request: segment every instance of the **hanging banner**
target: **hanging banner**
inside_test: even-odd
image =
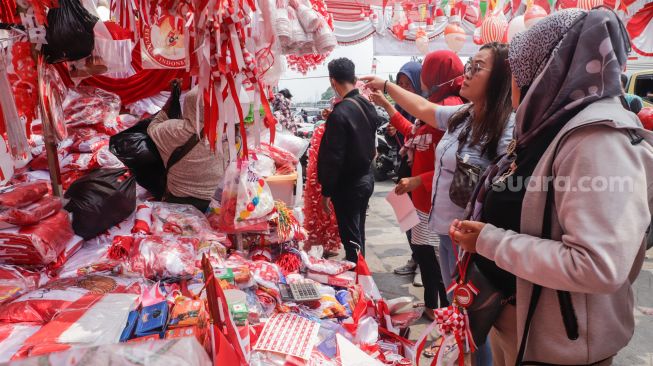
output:
[[[141,50],[142,64],[144,69],[181,69],[186,68],[186,58],[184,34],[184,22],[182,18],[170,16],[166,16],[159,19],[159,21],[150,26],[145,26],[141,41]]]

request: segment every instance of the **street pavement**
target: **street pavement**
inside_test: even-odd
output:
[[[370,202],[370,207],[366,227],[366,259],[381,292],[386,300],[402,296],[412,296],[423,301],[423,289],[412,286],[412,276],[398,276],[393,273],[393,269],[405,263],[411,254],[405,235],[399,229],[391,207],[385,200],[386,195],[395,185],[390,181],[376,183],[375,192]],[[613,364],[620,366],[653,366],[653,249],[648,254],[644,267],[637,280],[634,287],[636,305],[635,314],[636,327],[634,335],[629,345],[618,354]],[[423,318],[411,327],[410,339],[415,340],[424,330],[429,322]],[[604,335],[610,338],[610,333]]]

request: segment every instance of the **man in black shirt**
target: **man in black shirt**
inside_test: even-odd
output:
[[[376,152],[375,144],[378,115],[371,103],[361,96],[356,88],[355,66],[351,60],[342,58],[330,61],[328,66],[331,85],[334,90],[342,99],[334,108],[327,121],[318,156],[318,179],[322,187],[323,203],[324,211],[330,211],[329,202],[333,203],[339,229],[340,236],[346,252],[346,259],[355,263],[357,259],[357,244],[364,255],[365,247],[365,227],[366,209],[374,188],[374,180],[371,171],[371,164]]]

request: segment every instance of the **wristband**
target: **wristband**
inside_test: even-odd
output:
[[[387,79],[384,83],[383,93],[386,94],[387,94],[387,85],[388,81]]]

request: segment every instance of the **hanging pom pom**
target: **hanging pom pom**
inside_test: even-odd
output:
[[[298,255],[292,252],[287,251],[278,256],[275,262],[282,272],[284,276],[286,276],[291,273],[295,273],[299,271],[302,262]]]

